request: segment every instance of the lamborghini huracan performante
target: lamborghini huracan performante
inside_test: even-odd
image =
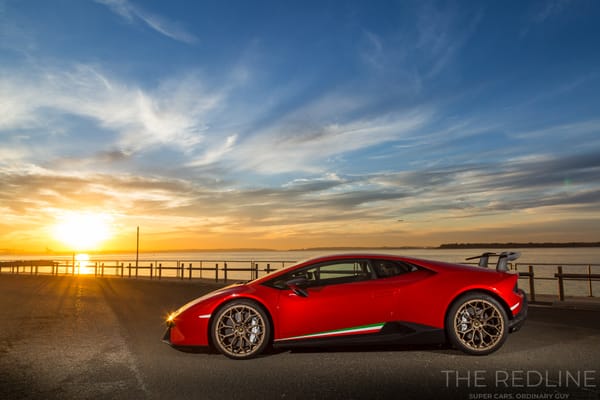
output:
[[[176,348],[209,346],[234,359],[247,359],[259,355],[269,346],[277,347],[388,344],[420,344],[447,343],[468,354],[483,355],[496,351],[503,345],[509,333],[519,329],[527,316],[527,301],[525,293],[517,286],[518,274],[509,272],[506,264],[519,254],[505,252],[500,254],[486,253],[480,256],[479,266],[453,264],[392,255],[370,254],[345,254],[320,257],[282,269],[250,282],[234,284],[208,294],[190,302],[168,316],[164,341]],[[487,268],[489,256],[498,256],[496,269]]]

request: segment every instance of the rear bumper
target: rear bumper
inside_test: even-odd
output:
[[[512,320],[510,320],[509,325],[509,332],[515,332],[519,330],[523,325],[527,317],[528,311],[528,303],[527,296],[524,291],[520,290],[519,291],[523,299],[521,308],[518,314],[514,316]]]

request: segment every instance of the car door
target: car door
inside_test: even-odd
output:
[[[307,282],[304,288],[305,296],[288,288],[282,289],[279,296],[276,332],[276,341],[325,338],[378,331],[386,320],[385,311],[374,308],[372,302],[373,298],[372,287],[374,275],[369,260],[347,259],[316,265],[297,271],[284,278],[289,279],[305,278]]]
[[[380,259],[372,259],[371,264],[377,276],[372,285],[372,302],[384,313],[389,316],[387,322],[406,322],[417,323],[422,322],[430,310],[430,299],[435,297],[435,293],[425,293],[422,283],[435,274],[430,271],[408,263],[394,260]]]

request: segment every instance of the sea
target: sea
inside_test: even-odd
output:
[[[231,281],[240,280],[248,280],[253,277],[250,271],[236,271],[236,269],[249,269],[251,265],[256,268],[261,276],[272,270],[292,265],[297,262],[321,255],[358,252],[363,253],[383,253],[455,263],[467,263],[466,258],[478,255],[488,251],[500,251],[496,249],[453,249],[422,248],[418,249],[361,249],[327,250],[319,249],[284,251],[218,251],[152,252],[140,252],[138,262],[138,268],[135,272],[136,253],[130,253],[108,254],[80,253],[68,255],[34,254],[22,255],[0,254],[0,262],[20,260],[54,260],[64,266],[64,273],[72,272],[74,263],[78,274],[100,274],[100,265],[104,266],[104,275],[150,277],[150,266],[152,266],[152,278],[158,278],[157,266],[161,268],[160,277],[180,279],[197,278],[224,280],[224,266],[227,264],[227,279]],[[507,248],[506,250],[521,252],[520,258],[513,263],[512,268],[520,272],[528,272],[531,265],[535,274],[534,289],[536,294],[558,294],[558,282],[554,275],[561,266],[563,273],[580,274],[600,274],[600,247],[583,247],[579,248]],[[600,282],[584,280],[565,280],[564,285],[565,296],[587,296],[600,297]],[[529,277],[524,277],[519,280],[519,285],[529,293],[530,289]],[[3,267],[0,273],[6,273],[7,269]],[[50,272],[40,268],[39,273]],[[183,273],[178,266],[184,265]],[[217,268],[218,276],[214,276]]]

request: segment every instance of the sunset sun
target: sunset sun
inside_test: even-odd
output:
[[[97,248],[104,241],[110,238],[111,234],[110,223],[110,217],[104,214],[92,213],[83,213],[77,212],[63,215],[57,218],[57,222],[53,228],[53,237],[74,250],[92,250]]]

